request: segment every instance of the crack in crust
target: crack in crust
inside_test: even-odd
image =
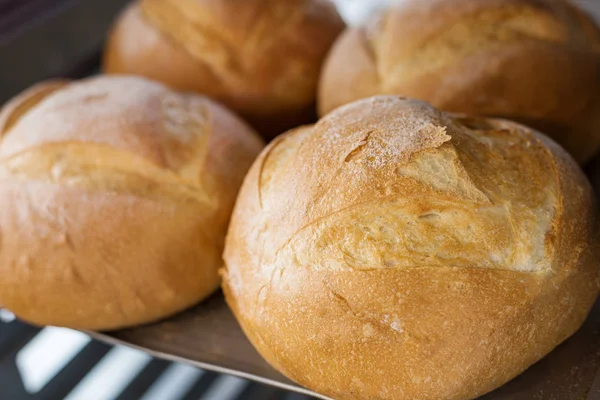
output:
[[[262,197],[263,185],[263,176],[265,172],[265,167],[276,147],[282,144],[285,139],[286,135],[280,135],[274,139],[261,157],[260,161],[260,165],[259,169],[257,182],[258,188],[258,195],[259,203],[261,210],[263,207]]]
[[[458,22],[449,24],[427,38],[416,48],[411,52],[402,55],[400,63],[396,62],[397,67],[392,69],[387,68],[395,64],[383,62],[381,74],[384,88],[392,87],[400,81],[406,81],[431,71],[440,69],[466,56],[525,41],[531,41],[556,45],[566,45],[569,39],[567,30],[549,11],[528,5],[504,5],[497,7],[493,7],[476,11],[463,17]],[[392,16],[387,14],[386,20]]]
[[[279,40],[291,29],[306,15],[306,4],[302,3],[300,7],[294,7],[293,11],[289,14],[287,5],[279,0],[271,1],[272,5],[266,7],[262,7],[262,12],[258,17],[254,19],[252,32],[247,35],[247,40],[244,41],[241,53],[247,55],[258,52]],[[279,6],[282,12],[277,11]],[[275,30],[272,29],[275,25]],[[269,11],[269,13],[264,12]]]
[[[331,295],[344,310],[348,312],[354,317],[361,320],[361,316],[352,309],[349,302],[346,298],[339,294],[333,289],[329,283],[324,280],[321,282],[326,286],[329,291]]]
[[[308,3],[295,1],[292,8],[287,2],[273,1],[268,6],[258,2],[250,20],[250,31],[244,34],[242,38],[231,37],[226,30],[220,31],[211,26],[211,21],[205,17],[210,14],[209,6],[204,7],[196,2],[188,2],[160,0],[142,0],[140,4],[141,15],[165,37],[171,44],[187,53],[191,59],[207,68],[214,77],[228,89],[238,91],[241,84],[253,84],[252,80],[257,78],[256,73],[264,68],[265,57],[256,57],[286,36],[289,31],[297,27],[308,14]],[[285,90],[277,94],[284,98],[290,94]],[[271,88],[272,92],[278,88]],[[252,76],[249,81],[248,75]]]
[[[147,0],[140,3],[141,14],[167,38],[175,46],[186,52],[192,59],[206,67],[220,82],[230,87],[237,83],[231,79],[232,74],[239,74],[243,67],[237,55],[236,45],[206,25],[194,22],[174,5],[152,0]],[[204,56],[208,53],[212,54],[210,58]]]
[[[73,142],[57,142],[40,146],[34,147],[4,159],[0,165],[0,182],[29,182],[33,181],[81,188],[91,191],[107,191],[126,194],[144,198],[166,200],[178,198],[182,201],[191,200],[202,204],[210,208],[217,208],[216,202],[194,182],[187,181],[173,172],[158,167],[138,156],[104,145]]]
[[[369,116],[362,115],[364,104],[359,114],[352,114],[353,106],[342,108],[324,119],[302,140],[293,140],[294,164],[282,165],[271,149],[261,162],[258,183],[262,206],[267,202],[264,176],[269,175],[269,184],[278,186],[277,196],[281,196],[282,187],[295,190],[294,198],[281,204],[282,213],[273,218],[284,227],[262,255],[268,262],[287,263],[332,270],[368,270],[450,266],[533,272],[551,270],[555,244],[553,240],[562,211],[557,192],[560,186],[555,156],[544,140],[515,124],[499,120],[469,121],[462,116],[439,115],[418,101],[377,98],[362,101],[370,105]],[[317,175],[290,175],[294,166],[320,165],[321,173]],[[273,201],[262,211],[269,214],[280,207],[280,201]],[[395,105],[397,114],[382,116],[378,113]],[[524,178],[523,171],[538,170],[535,176]],[[530,157],[519,157],[518,152],[526,147]],[[299,213],[287,219],[293,207],[300,207]],[[387,127],[379,128],[377,124],[385,118]],[[274,145],[281,151],[282,141]],[[331,141],[336,147],[327,147]]]
[[[131,92],[141,89],[141,93],[127,93],[132,97],[119,96],[119,105],[113,106],[115,81],[105,87],[90,80],[85,83],[69,83],[65,81],[48,81],[33,87],[7,104],[0,114],[0,126],[4,135],[0,144],[0,153],[4,154],[0,162],[0,175],[4,181],[23,181],[34,180],[80,187],[90,190],[106,190],[125,193],[140,197],[167,198],[170,192],[181,198],[193,199],[216,209],[216,200],[211,198],[203,186],[202,174],[205,167],[213,117],[205,100],[191,96],[171,92],[157,84],[147,93],[140,82],[129,81]],[[88,124],[91,117],[98,117],[97,125],[102,127],[106,118],[126,121],[118,127],[137,131],[124,138],[112,132],[106,137],[79,135],[69,124]],[[158,107],[158,123],[152,127],[161,131],[146,140],[141,129],[149,129],[138,116],[124,115],[138,94],[145,102],[141,106]],[[45,116],[65,112],[76,120],[64,122],[64,129],[53,120],[50,135],[43,133],[44,125],[32,124],[20,127],[19,133],[12,130],[28,116],[33,111]],[[82,106],[81,112],[72,114]],[[148,120],[157,118],[153,114]],[[91,110],[96,114],[87,114]],[[97,104],[87,104],[102,101]]]
[[[360,156],[366,148],[371,137],[371,135],[375,132],[372,130],[368,130],[365,134],[364,138],[360,141],[358,142],[356,147],[345,157],[344,162],[348,162],[352,161]]]

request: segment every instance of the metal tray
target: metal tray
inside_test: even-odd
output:
[[[95,338],[108,343],[131,346],[145,351],[157,357],[186,363],[206,369],[242,377],[320,398],[326,398],[296,385],[270,367],[258,354],[245,337],[225,303],[222,294],[218,294],[192,309],[159,323],[111,333],[87,332]],[[545,358],[505,386],[481,398],[481,400],[600,400],[600,300],[582,329]]]
[[[63,0],[67,5],[35,18],[28,28],[7,33],[0,30],[0,58],[4,61],[0,67],[0,102],[7,99],[34,82],[53,76],[80,77],[93,71],[97,66],[98,54],[106,29],[126,0],[107,0],[100,2],[85,0]],[[250,345],[225,303],[221,293],[217,293],[205,302],[185,312],[158,323],[110,333],[86,332],[95,338],[107,343],[125,345],[145,351],[159,358],[186,363],[206,369],[238,376],[320,398],[326,398],[298,386],[271,368]],[[582,329],[545,358],[518,377],[501,388],[483,397],[482,400],[600,400],[600,300]],[[600,193],[600,158],[587,167],[587,172],[596,189]],[[600,0],[580,0],[583,5],[600,13]],[[338,0],[350,3],[370,0]],[[11,24],[0,24],[0,28]]]

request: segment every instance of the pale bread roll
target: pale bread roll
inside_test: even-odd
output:
[[[271,365],[300,384],[335,399],[454,400],[475,398],[505,383],[544,356],[579,328],[598,294],[598,261],[593,247],[596,216],[591,186],[573,159],[550,139],[514,122],[448,115],[422,102],[394,97],[373,97],[339,108],[313,125],[291,131],[268,146],[253,165],[239,194],[226,242],[223,286],[227,301],[250,340]]]
[[[49,82],[32,88],[8,104],[0,115],[0,130],[3,136],[0,145],[0,303],[21,318],[36,324],[63,326],[82,329],[112,329],[153,321],[181,310],[205,298],[218,288],[223,242],[234,200],[245,173],[262,147],[262,142],[252,130],[226,109],[203,97],[180,94],[148,80],[130,77],[100,77],[77,82]]]

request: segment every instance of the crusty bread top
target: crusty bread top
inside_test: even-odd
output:
[[[406,1],[392,7],[371,21],[364,29],[365,37],[376,58],[382,87],[397,85],[399,80],[408,81],[416,76],[445,67],[463,58],[512,44],[532,43],[573,47],[600,52],[600,33],[591,20],[580,11],[561,0],[489,0],[483,1],[461,0],[451,1],[443,0]]]
[[[140,0],[140,8],[143,16],[157,28],[163,35],[182,48],[199,63],[205,65],[212,75],[211,85],[222,88],[216,92],[242,92],[243,96],[227,98],[227,104],[245,114],[268,114],[274,109],[287,110],[308,105],[314,101],[318,73],[327,50],[344,25],[334,5],[328,0],[217,0]],[[257,99],[253,104],[247,104],[250,98]]]
[[[0,131],[3,135],[0,145],[0,224],[2,232],[0,303],[31,323],[86,329],[114,329],[154,321],[182,310],[206,297],[219,287],[218,269],[221,265],[224,239],[236,196],[246,172],[262,148],[262,142],[251,128],[223,107],[202,96],[179,93],[147,79],[121,76],[101,76],[76,82],[47,82],[32,88],[10,102],[0,113]]]
[[[246,148],[248,152],[240,151],[240,156],[248,157],[243,162],[249,162],[261,143],[257,137],[247,133],[251,130],[240,121],[224,113],[220,106],[201,96],[179,94],[160,84],[136,77],[113,76],[93,78],[77,82],[50,82],[34,87],[12,102],[0,115],[0,127],[3,133],[0,149],[2,175],[25,180],[32,179],[78,185],[88,188],[133,192],[138,195],[167,197],[180,195],[202,201],[217,207],[221,191],[236,191],[238,176],[233,183],[235,173],[218,156],[220,149],[231,147]],[[214,174],[224,179],[214,183]]]
[[[591,209],[590,187],[575,163],[562,149],[549,139],[510,121],[470,118],[442,113],[423,102],[388,96],[380,96],[352,103],[329,114],[313,127],[302,127],[275,140],[261,155],[250,172],[241,193],[245,206],[236,210],[236,231],[243,241],[263,243],[249,246],[250,256],[263,266],[289,264],[340,271],[447,266],[535,272],[546,271],[554,267],[555,233],[560,229],[565,208],[576,210]],[[564,186],[562,180],[569,178],[570,197],[568,206],[563,206]],[[583,224],[579,233],[568,232],[565,237],[587,237],[589,225]],[[230,276],[230,284],[234,284],[236,276]]]
[[[149,84],[137,78],[123,78],[121,79],[96,79],[69,85],[68,90],[60,90],[46,98],[21,118],[15,126],[6,133],[0,151],[0,156],[5,157],[31,147],[47,143],[80,141],[106,145],[133,153],[146,159],[161,167],[177,170],[183,167],[194,155],[188,153],[189,149],[204,150],[204,146],[194,146],[192,142],[203,137],[201,128],[208,123],[203,107],[197,107],[196,112],[179,112],[194,107],[194,99],[187,101],[159,84]]]
[[[600,31],[591,18],[565,0],[408,0],[393,5],[362,26],[348,29],[333,46],[323,69],[319,90],[319,112],[323,115],[344,104],[378,94],[394,94],[425,100],[442,110],[467,114],[510,119],[533,127],[552,137],[563,146],[580,162],[584,163],[592,157],[600,145],[599,123],[600,97]]]

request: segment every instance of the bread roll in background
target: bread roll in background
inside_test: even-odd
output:
[[[63,326],[82,329],[113,329],[152,321],[173,314],[201,300],[218,288],[224,238],[236,195],[247,170],[262,148],[262,142],[248,126],[224,108],[201,96],[180,94],[148,80],[130,77],[100,77],[77,82],[50,82],[35,86],[7,105],[0,115],[0,130],[3,136],[0,145],[0,277],[0,303],[21,318],[36,324]]]
[[[422,99],[444,110],[469,114],[507,118],[530,125],[551,136],[562,145],[580,162],[585,163],[596,153],[600,145],[600,32],[590,17],[565,0],[405,0],[393,5],[361,26],[350,28],[338,39],[327,59],[321,79],[319,93],[319,108],[322,115],[341,105],[376,94],[394,94]]]
[[[127,8],[115,25],[105,50],[104,71],[110,73],[133,73],[155,79],[180,90],[196,91],[214,98],[239,113],[258,129],[260,133],[269,138],[301,124],[314,121],[318,78],[324,58],[334,40],[345,26],[334,5],[327,0],[141,0]]]
[[[550,139],[514,122],[445,114],[420,101],[384,96],[358,101],[330,113],[314,125],[291,131],[271,143],[252,166],[239,194],[226,242],[223,286],[226,299],[252,343],[271,365],[298,383],[335,399],[445,400],[472,399],[502,385],[544,356],[581,326],[598,292],[598,260],[592,247],[596,216],[591,186],[573,159]]]

